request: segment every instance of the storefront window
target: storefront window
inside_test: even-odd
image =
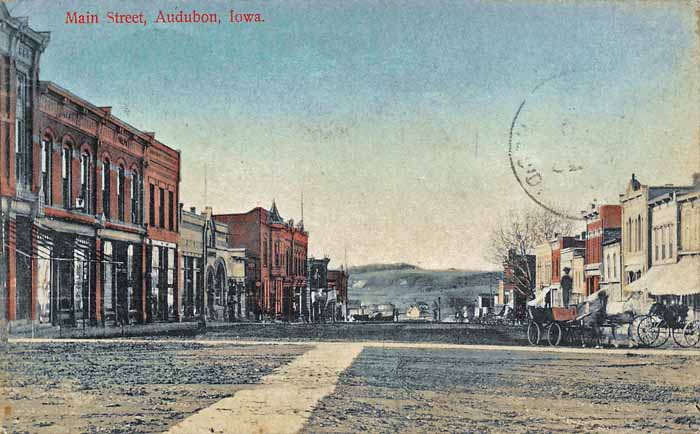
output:
[[[103,247],[103,283],[102,287],[103,291],[103,303],[105,315],[105,320],[111,319],[115,319],[115,313],[116,297],[114,292],[113,277],[113,263],[112,265],[113,254],[112,243],[108,241],[105,241]]]
[[[175,312],[175,300],[174,287],[176,266],[175,265],[175,249],[167,249],[168,256],[167,261],[167,307],[169,316],[174,316]]]
[[[150,296],[151,314],[152,319],[158,318],[159,308],[158,310],[159,302],[158,291],[159,287],[160,267],[160,249],[157,245],[152,247],[151,264],[151,292]]]

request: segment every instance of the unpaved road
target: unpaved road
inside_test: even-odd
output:
[[[695,407],[700,398],[700,350],[618,350],[411,343],[369,341],[352,343],[311,341],[280,343],[237,340],[220,336],[216,339],[134,339],[91,341],[13,341],[8,347],[2,368],[5,403],[1,403],[2,425],[10,433],[148,433],[168,431],[205,433],[286,432],[338,433],[353,432],[509,432],[693,432],[700,432],[700,411]]]
[[[662,351],[648,352],[603,351],[566,349],[560,352],[540,351],[523,351],[475,349],[407,348],[372,346],[365,349],[352,365],[341,377],[334,393],[321,401],[303,431],[318,433],[371,432],[381,433],[488,432],[528,433],[615,432],[625,433],[700,432],[700,412],[694,405],[700,401],[700,357],[693,352],[665,355]]]
[[[211,346],[194,342],[142,341],[117,340],[97,342],[92,341],[31,343],[10,344],[0,373],[4,392],[1,396],[3,413],[0,425],[12,433],[126,433],[149,433],[162,432],[178,421],[193,413],[258,382],[276,368],[290,362],[310,348],[302,345],[241,345],[230,344]]]

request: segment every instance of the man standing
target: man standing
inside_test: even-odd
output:
[[[562,302],[564,307],[568,307],[571,296],[573,283],[573,279],[569,276],[570,268],[566,266],[563,270],[565,274],[561,277],[560,282],[562,293]]]

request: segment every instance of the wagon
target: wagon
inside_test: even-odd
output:
[[[579,343],[584,346],[589,344],[597,346],[600,342],[601,329],[609,328],[616,342],[617,330],[624,325],[628,325],[628,339],[635,342],[639,343],[637,338],[634,334],[644,317],[630,313],[610,315],[606,314],[607,294],[603,291],[599,291],[584,302],[579,304],[575,307],[554,307],[550,308],[533,306],[528,306],[528,312],[529,322],[527,332],[528,340],[531,345],[539,345],[545,336],[550,346],[557,346],[563,343],[574,344]]]
[[[664,345],[671,335],[676,344],[682,347],[690,347],[697,346],[700,341],[700,321],[696,320],[687,320],[688,306],[681,304],[677,304],[667,305],[657,302],[651,306],[648,314],[644,316],[639,322],[637,328],[637,334],[641,345],[652,347],[658,347]]]

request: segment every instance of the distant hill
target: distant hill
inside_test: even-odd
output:
[[[373,264],[358,266],[349,267],[349,273],[363,273],[379,271],[396,270],[401,270],[418,269],[418,267],[410,264],[404,263],[394,263],[390,264]]]
[[[409,264],[399,263],[397,264],[376,264],[349,268],[349,299],[354,300],[360,300],[363,304],[384,303],[393,303],[402,310],[417,302],[424,302],[430,305],[440,297],[443,305],[448,306],[450,299],[458,298],[468,302],[474,301],[479,293],[496,293],[501,273],[484,271],[446,270],[426,270]]]

